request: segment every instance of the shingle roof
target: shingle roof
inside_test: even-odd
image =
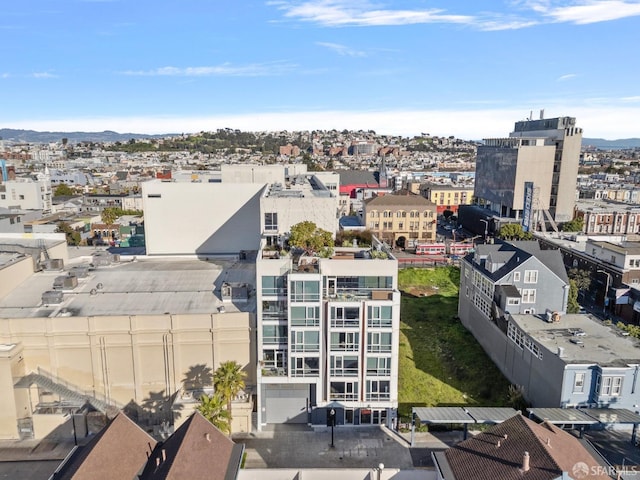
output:
[[[372,186],[378,186],[379,182],[379,176],[378,172],[374,172],[363,170],[338,170],[340,178],[340,185],[351,185],[355,184],[357,185],[366,184]]]
[[[573,475],[579,467],[583,473],[586,467],[589,478],[609,478],[599,464],[580,442],[577,438],[548,423],[538,424],[520,415],[517,415],[489,429],[450,448],[437,457],[438,462],[445,464],[442,470],[447,480],[452,479],[490,478],[497,480],[551,480],[562,476],[563,471]],[[522,470],[524,452],[528,452],[530,468],[524,477]]]
[[[128,418],[124,413],[120,413],[87,444],[78,448],[75,452],[52,478],[56,480],[85,480],[133,479],[141,471],[147,460],[148,456],[156,444],[155,440]]]
[[[154,450],[139,480],[163,479],[170,480],[188,479],[193,480],[230,480],[236,478],[244,448],[241,444],[236,444],[204,418],[200,413],[196,412],[188,419],[163,443],[158,444]]]

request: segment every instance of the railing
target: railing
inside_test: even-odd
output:
[[[62,386],[73,392],[76,392],[83,396],[93,398],[103,403],[108,406],[113,406],[120,409],[124,408],[124,406],[115,400],[111,399],[100,393],[93,391],[87,391],[76,385],[66,381],[38,366],[37,370],[38,374],[48,379],[54,383]]]

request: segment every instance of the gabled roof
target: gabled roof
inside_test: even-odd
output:
[[[358,185],[379,186],[379,173],[365,170],[339,170],[340,182],[341,186]]]
[[[208,421],[198,411],[190,417],[163,443],[158,444],[151,455],[143,472],[140,476],[140,480],[160,479],[175,480],[187,479],[192,480],[204,479],[211,480],[234,480],[237,476],[244,448],[241,444],[236,444]]]
[[[494,263],[503,265],[493,272],[487,271],[487,275],[494,281],[501,279],[518,266],[533,257],[534,257],[564,282],[568,285],[569,281],[564,265],[561,254],[559,250],[541,250],[537,241],[521,241],[510,243],[483,244],[477,245],[474,253],[469,254],[468,258],[470,262],[474,263],[474,258],[490,259]]]
[[[154,439],[140,428],[123,413],[120,413],[87,444],[78,448],[75,452],[62,466],[52,479],[87,480],[133,479],[141,471],[156,443]]]
[[[561,477],[564,471],[574,478],[584,478],[575,476],[587,472],[589,478],[599,478],[608,479],[606,471],[582,444],[579,439],[549,423],[538,424],[519,414],[493,427],[446,450],[435,455],[438,465],[446,480],[477,478],[489,478],[497,480],[553,480]],[[522,471],[524,452],[529,453],[529,469],[526,473]]]

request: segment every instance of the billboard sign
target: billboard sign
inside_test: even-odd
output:
[[[525,182],[524,187],[524,202],[522,223],[523,231],[525,232],[529,232],[532,226],[531,224],[532,220],[533,208],[533,204],[534,186],[533,182]]]

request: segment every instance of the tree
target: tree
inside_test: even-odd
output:
[[[511,224],[506,224],[501,227],[497,235],[498,238],[505,240],[529,240],[533,238],[531,233],[523,231],[521,224],[509,223]]]
[[[580,309],[580,305],[578,301],[578,289],[574,280],[570,279],[569,281],[570,285],[567,308],[567,313],[579,313]]]
[[[454,211],[447,209],[442,212],[443,217],[447,220],[454,215]]]
[[[330,232],[319,228],[314,222],[308,221],[304,221],[290,227],[289,246],[300,248],[309,253],[316,253],[326,257],[330,256],[333,251],[334,245],[334,241]]]
[[[62,183],[56,187],[53,194],[54,197],[67,196],[73,196],[75,193],[73,189],[67,185],[63,183]]]
[[[231,436],[231,422],[232,418],[231,411],[231,407],[232,401],[245,386],[244,379],[247,373],[242,370],[242,366],[235,361],[227,361],[220,364],[220,365],[213,375],[214,388],[220,395],[227,405],[227,410],[229,414],[229,425],[228,432]]]
[[[582,231],[584,227],[584,219],[582,218],[576,218],[572,220],[567,222],[565,222],[562,226],[562,231],[565,232],[582,232]]]
[[[75,231],[68,223],[60,221],[57,226],[57,233],[65,233],[66,239],[68,245],[76,246],[80,244],[81,240],[81,236],[79,232]]]
[[[228,410],[225,400],[219,392],[215,392],[211,396],[204,394],[201,396],[199,405],[196,408],[207,420],[224,433],[231,434],[231,417],[230,410]]]
[[[120,216],[117,208],[115,207],[107,207],[102,211],[101,216],[103,223],[109,225],[114,223],[116,219]]]

